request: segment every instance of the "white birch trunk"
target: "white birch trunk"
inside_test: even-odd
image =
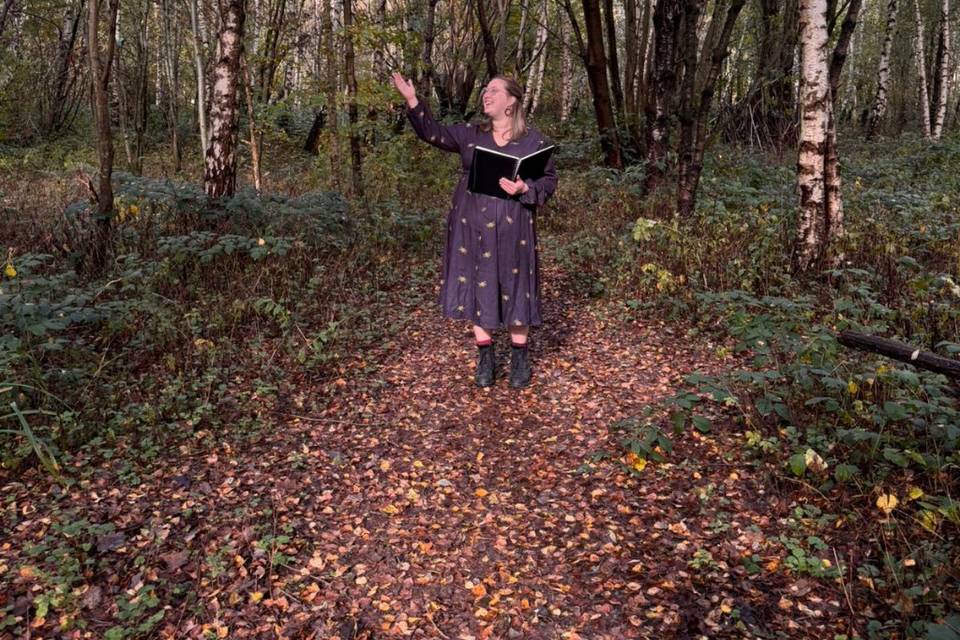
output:
[[[797,185],[799,196],[799,207],[796,240],[793,259],[795,271],[804,271],[810,268],[821,255],[824,243],[825,181],[824,170],[827,141],[830,94],[828,58],[827,0],[800,0],[800,77],[801,85],[799,97],[800,125],[797,170]]]
[[[206,84],[202,54],[202,49],[197,0],[186,0],[190,16],[192,37],[191,42],[193,50],[193,59],[197,89],[196,98],[199,130],[202,154],[201,158],[205,158],[209,144],[209,136],[206,117]]]
[[[868,138],[875,134],[886,111],[887,103],[887,94],[890,73],[889,62],[893,38],[896,26],[898,4],[896,0],[890,0],[888,5],[886,29],[878,68],[877,83],[877,88],[871,117],[867,133]]]
[[[950,59],[951,55],[949,23],[949,0],[942,0],[940,16],[941,27],[941,37],[943,44],[943,54],[938,71],[939,77],[939,83],[938,102],[932,126],[931,135],[933,139],[941,139],[946,113],[949,93],[950,77]]]
[[[545,65],[546,51],[548,11],[549,6],[545,1],[537,31],[533,54],[536,56],[536,61],[531,67],[524,100],[524,112],[533,113],[538,106]]]
[[[918,95],[922,128],[924,137],[928,139],[931,137],[931,128],[929,99],[927,78],[926,73],[924,43],[924,27],[919,4],[919,0],[913,0],[916,21],[915,54],[918,77]]]
[[[241,53],[244,23],[243,0],[230,0],[223,4],[225,13],[221,18],[218,50],[219,54],[214,71],[214,85],[211,108],[211,143],[205,158],[204,182],[205,192],[212,199],[233,195],[236,187],[238,123],[238,95]]]

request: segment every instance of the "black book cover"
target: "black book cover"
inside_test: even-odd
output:
[[[475,146],[468,187],[471,192],[502,198],[511,198],[499,183],[501,176],[515,181],[519,174],[522,179],[537,179],[543,176],[545,168],[554,147],[552,145],[522,158],[496,150],[480,146]]]

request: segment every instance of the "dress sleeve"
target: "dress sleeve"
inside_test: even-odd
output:
[[[433,117],[429,108],[423,101],[419,100],[416,106],[412,108],[407,107],[407,117],[419,138],[440,149],[453,152],[460,150],[464,137],[465,128],[463,124],[444,125],[437,122]]]
[[[545,168],[544,176],[536,180],[526,179],[525,181],[529,187],[529,190],[519,196],[519,201],[527,205],[539,206],[544,204],[551,196],[555,190],[557,185],[557,178],[555,169],[554,152],[549,159]],[[541,146],[549,146],[552,142],[545,139]]]

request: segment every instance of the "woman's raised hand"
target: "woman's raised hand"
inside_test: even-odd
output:
[[[403,78],[403,76],[398,72],[393,72],[392,79],[395,87],[407,102],[410,107],[416,106],[417,101],[415,88],[412,82]]]

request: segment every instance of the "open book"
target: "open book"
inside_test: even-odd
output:
[[[471,192],[509,199],[509,194],[500,186],[499,181],[502,176],[512,180],[519,178],[535,180],[543,176],[548,162],[554,150],[554,145],[549,145],[530,154],[520,157],[481,146],[475,146],[470,173],[468,187]]]

